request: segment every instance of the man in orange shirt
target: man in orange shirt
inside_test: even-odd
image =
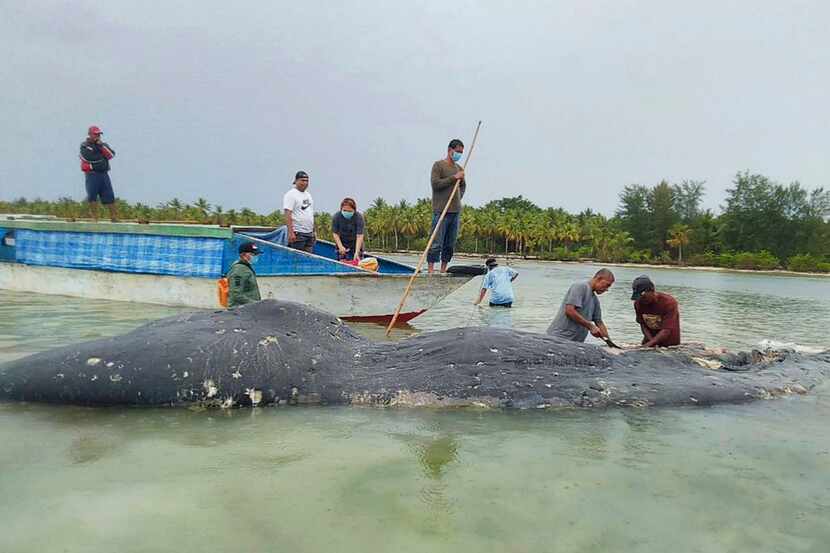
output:
[[[637,323],[639,323],[643,336],[642,344],[647,347],[658,347],[680,345],[680,325],[679,308],[677,300],[670,295],[656,291],[653,283],[648,276],[643,275],[636,278],[632,284],[633,293],[631,298],[634,302]]]

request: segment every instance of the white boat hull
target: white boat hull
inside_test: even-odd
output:
[[[203,308],[219,308],[216,281],[212,279],[127,273],[34,266],[15,263],[0,263],[0,289],[87,298]],[[349,274],[320,276],[311,275],[263,276],[257,279],[263,299],[272,298],[303,303],[331,312],[344,319],[381,322],[389,320],[399,302],[410,275]],[[428,275],[422,274],[416,278],[399,320],[405,322],[424,312],[471,279],[468,276]]]

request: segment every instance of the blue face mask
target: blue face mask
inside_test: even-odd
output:
[[[249,264],[250,263],[251,265],[255,265],[258,263],[260,255],[256,255],[255,256],[251,256]]]
[[[350,219],[353,217],[354,213],[353,211],[347,211],[341,210],[341,214],[346,220]]]
[[[452,159],[454,162],[458,162],[462,157],[463,154],[461,152],[453,151],[452,155]]]

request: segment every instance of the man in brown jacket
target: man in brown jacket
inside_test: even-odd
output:
[[[458,191],[453,197],[441,226],[427,254],[428,272],[433,274],[435,262],[441,261],[441,272],[446,272],[447,266],[453,255],[458,233],[461,211],[461,201],[466,189],[466,184],[464,171],[458,163],[463,155],[464,145],[460,139],[452,139],[448,146],[446,158],[437,161],[433,164],[431,174],[432,198],[433,217],[431,231],[434,230],[441,213],[446,205],[456,182],[460,180]]]

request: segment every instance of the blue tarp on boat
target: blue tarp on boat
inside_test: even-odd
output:
[[[226,240],[213,238],[114,233],[56,232],[18,229],[16,233],[15,257],[17,262],[32,265],[167,275],[218,278],[222,273],[222,258]]]
[[[255,267],[256,274],[260,276],[293,275],[325,275],[364,272],[354,267],[340,263],[334,259],[326,258],[316,255],[310,255],[305,252],[291,249],[278,243],[269,242],[273,247],[257,242],[262,253],[257,260]],[[251,232],[243,234],[235,234],[234,239],[226,242],[223,261],[223,269],[226,273],[239,256],[238,251],[240,245],[248,240],[247,235],[263,240]]]
[[[282,247],[272,248],[259,244],[263,253],[257,263],[255,269],[258,275],[313,274],[328,274],[362,272],[361,270],[348,265],[337,262],[337,251],[334,243],[318,240],[315,245],[313,255],[287,248],[287,227],[281,226],[273,231],[265,233],[252,232],[236,233],[234,238],[226,248],[222,267],[226,272],[238,257],[238,246],[244,242],[247,235]],[[381,257],[371,256],[377,258],[379,265],[378,274],[411,274],[414,268]]]
[[[246,232],[243,234],[250,236],[276,244],[284,246],[288,246],[287,227],[283,225],[270,232],[263,233],[255,232]]]

